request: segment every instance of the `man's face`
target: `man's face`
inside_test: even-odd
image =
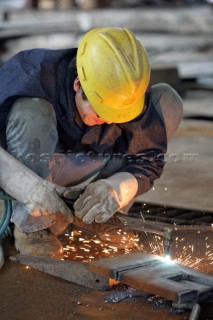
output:
[[[79,77],[77,77],[74,82],[74,90],[76,93],[75,100],[77,108],[78,111],[81,118],[84,123],[85,124],[89,126],[100,125],[104,123],[110,124],[110,122],[108,122],[100,118],[94,110],[88,100],[83,99],[83,92],[79,79]]]

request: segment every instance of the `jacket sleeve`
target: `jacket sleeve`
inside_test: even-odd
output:
[[[122,169],[118,170],[121,171],[128,172],[135,176],[138,182],[138,190],[137,195],[143,194],[149,190],[153,185],[155,180],[159,178],[162,174],[165,162],[164,161],[164,153],[160,150],[156,150],[152,149],[154,150],[145,151],[136,155],[130,154],[126,155],[125,164]]]
[[[148,93],[146,99],[146,106],[142,114],[134,120],[120,125],[121,130],[122,132],[116,144],[116,149],[125,159],[123,167],[119,171],[129,172],[135,176],[138,182],[138,191],[137,195],[140,195],[148,191],[153,185],[154,181],[160,177],[163,171],[164,165],[164,158],[167,148],[167,141],[166,130],[164,122],[157,112],[153,103],[152,94]]]

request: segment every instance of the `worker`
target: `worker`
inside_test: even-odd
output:
[[[60,50],[34,49],[19,52],[0,68],[0,140],[1,144],[0,155],[0,187],[13,197],[13,212],[11,221],[14,225],[15,247],[23,254],[37,255],[58,258],[63,258],[63,247],[58,237],[70,223],[74,223],[76,219],[86,226],[103,226],[115,213],[134,201],[135,197],[148,191],[162,174],[167,143],[177,129],[182,117],[182,100],[176,91],[168,85],[163,83],[150,86],[150,65],[146,50],[130,30],[118,28],[97,28],[90,31],[83,36],[77,48]],[[83,192],[74,205],[74,216],[61,198],[69,196],[69,188],[80,184],[84,186]]]

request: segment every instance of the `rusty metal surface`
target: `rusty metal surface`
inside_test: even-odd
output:
[[[29,266],[46,273],[77,284],[93,289],[100,290],[105,290],[109,289],[109,277],[98,274],[89,270],[87,263],[81,263],[77,262],[69,261],[56,260],[43,257],[31,256],[24,255],[18,254],[18,255],[11,257],[11,261],[18,262],[24,265]]]
[[[179,303],[203,301],[213,296],[213,277],[197,271],[188,268],[178,264],[172,264],[163,259],[141,252],[131,253],[126,255],[103,259],[89,263],[89,268],[94,272],[110,277],[134,288],[140,289],[147,292],[158,295],[165,298]]]

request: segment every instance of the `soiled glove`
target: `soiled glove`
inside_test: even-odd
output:
[[[23,202],[26,206],[30,215],[35,216],[54,214],[59,213],[63,214],[64,217],[67,222],[70,223],[73,221],[73,215],[64,202],[61,198],[66,190],[66,188],[58,186],[52,183],[44,180],[38,182],[30,193],[23,200]]]
[[[90,184],[74,205],[75,213],[77,217],[82,219],[84,223],[90,224],[94,221],[101,223],[105,222],[111,218],[117,210],[128,204],[131,199],[136,195],[138,188],[138,184],[136,178],[132,174],[125,172],[120,172],[107,179],[102,179]]]

